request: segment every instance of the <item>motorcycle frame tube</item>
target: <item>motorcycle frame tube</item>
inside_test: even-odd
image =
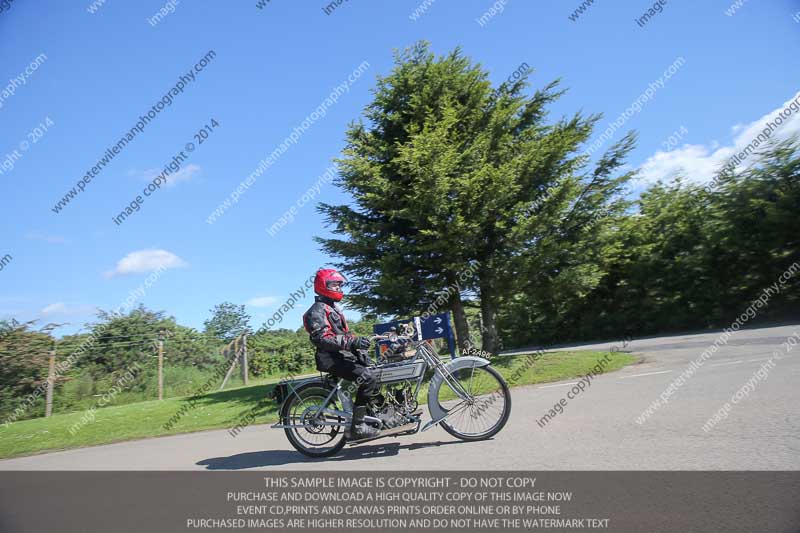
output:
[[[478,356],[463,356],[444,364],[433,354],[429,353],[429,348],[423,345],[426,341],[417,341],[417,352],[412,362],[419,358],[425,362],[426,368],[416,380],[414,392],[414,398],[418,397],[419,390],[424,380],[427,370],[433,368],[434,374],[429,385],[428,394],[428,405],[432,420],[426,425],[426,429],[444,420],[449,413],[438,406],[438,392],[443,382],[447,384],[459,397],[464,398],[465,391],[459,391],[453,386],[453,382],[460,387],[459,383],[453,381],[452,373],[463,368],[472,368],[488,366],[491,362]],[[353,407],[352,401],[342,388],[342,380],[338,379],[335,386],[330,392],[316,414],[324,413],[344,418],[345,423],[323,423],[323,425],[338,425],[342,426],[351,423]],[[327,406],[335,393],[342,403],[343,410],[328,409]],[[281,424],[280,422],[270,427],[275,428],[306,427],[302,424]],[[291,382],[286,382],[292,392],[287,398],[293,394],[299,398],[294,387]],[[316,381],[322,386],[325,381],[316,379],[302,382]]]

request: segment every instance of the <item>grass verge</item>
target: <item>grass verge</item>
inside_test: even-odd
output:
[[[270,397],[275,384],[262,384],[206,394],[196,398],[193,408],[187,409],[188,397],[143,402],[97,409],[89,416],[86,411],[54,415],[49,418],[41,418],[16,422],[6,427],[0,426],[0,459],[16,456],[130,440],[236,426],[245,415],[253,414],[257,423],[271,423],[277,420],[277,405]],[[605,355],[610,356],[604,372],[612,371],[635,362],[637,358],[630,354],[618,352],[576,351],[546,353],[532,365],[526,363],[524,356],[498,357],[491,364],[507,378],[518,376],[510,385],[515,386],[555,381],[586,375]],[[168,429],[163,426],[184,407],[185,413],[178,422]],[[81,427],[73,434],[69,431],[77,423]]]

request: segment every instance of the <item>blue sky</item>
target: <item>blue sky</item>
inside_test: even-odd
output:
[[[199,328],[212,306],[225,300],[247,304],[257,327],[320,266],[329,262],[311,238],[327,231],[312,204],[346,202],[346,196],[319,178],[343,147],[345,126],[368,104],[375,77],[391,70],[393,50],[426,38],[440,54],[459,45],[499,83],[524,62],[533,67],[533,88],[558,77],[570,91],[551,109],[553,119],[580,110],[606,114],[600,130],[626,110],[678,58],[685,58],[678,71],[611,137],[614,141],[630,128],[641,134],[630,165],[644,168],[645,184],[682,167],[701,178],[798,92],[799,1],[744,2],[732,17],[725,14],[733,1],[670,2],[643,29],[634,22],[651,4],[644,2],[595,2],[575,22],[567,18],[580,2],[529,2],[510,0],[481,26],[476,20],[497,3],[486,1],[371,2],[349,0],[325,15],[323,1],[272,0],[259,10],[255,1],[200,3],[182,0],[155,26],[148,22],[167,2],[108,0],[90,14],[88,1],[32,2],[14,0],[0,12],[0,164],[27,139],[27,149],[0,173],[3,195],[1,256],[13,257],[0,270],[0,317],[72,323],[60,332],[74,331],[93,317],[93,308],[115,309],[159,266],[165,268],[140,299],[148,307],[168,312],[184,324]],[[50,208],[210,49],[217,55],[176,98],[58,214]],[[364,60],[370,67],[212,225],[206,219],[280,144]],[[112,220],[212,118],[220,124],[189,156],[176,179],[146,199],[140,210],[118,226]],[[315,199],[296,209],[295,219],[271,237],[265,230],[317,183]],[[281,323],[294,329],[312,297],[306,295]],[[42,54],[38,67],[12,94],[4,88]],[[780,135],[800,131],[799,114],[786,121]],[[683,127],[680,142],[667,154],[663,142]],[[416,21],[408,15],[428,5]]]

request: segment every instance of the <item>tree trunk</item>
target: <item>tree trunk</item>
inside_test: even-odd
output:
[[[463,351],[472,347],[472,343],[470,339],[469,331],[469,327],[460,294],[456,291],[451,297],[450,302],[454,320],[454,324],[456,332],[457,345],[459,350]]]
[[[495,355],[499,350],[499,342],[496,323],[496,304],[493,292],[487,285],[481,285],[480,292],[481,304],[482,332],[482,350]]]

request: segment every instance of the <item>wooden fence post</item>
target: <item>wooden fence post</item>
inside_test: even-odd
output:
[[[46,395],[46,406],[45,417],[50,417],[52,414],[52,409],[55,375],[55,359],[56,355],[55,344],[54,347],[50,352],[49,359],[49,366]]]
[[[244,385],[248,385],[248,376],[249,370],[248,366],[247,349],[247,335],[244,333],[242,341],[241,367],[242,378]]]
[[[163,400],[163,338],[163,332],[159,332],[158,349],[158,400]]]
[[[232,357],[230,357],[232,363],[225,376],[219,390],[223,389],[231,375],[234,369],[238,359],[238,354],[235,350]],[[223,355],[227,356],[230,352],[230,346],[236,341],[233,341],[223,348]]]

